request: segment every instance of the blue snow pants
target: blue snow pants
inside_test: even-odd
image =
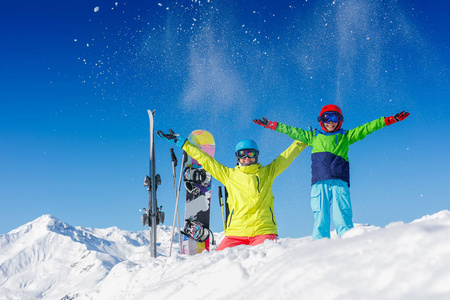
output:
[[[348,183],[342,180],[336,179],[319,181],[312,185],[311,194],[311,207],[314,214],[314,224],[312,236],[315,240],[326,238],[330,238],[330,221],[331,205],[333,210],[333,222],[335,226],[337,234],[341,236],[349,229],[353,228],[350,194]]]

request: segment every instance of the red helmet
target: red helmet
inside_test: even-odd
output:
[[[338,125],[334,131],[336,131],[340,129],[344,120],[342,112],[339,106],[335,105],[325,105],[321,110],[318,120],[320,123],[321,127],[324,131],[328,132],[328,131],[324,125],[323,121],[322,120],[322,115],[327,112],[336,112],[340,117],[340,121],[339,119]]]

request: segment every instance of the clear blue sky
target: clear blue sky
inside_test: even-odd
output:
[[[334,103],[341,106],[345,119],[343,129],[350,129],[379,117],[407,110],[412,115],[403,122],[381,130],[352,146],[350,151],[351,189],[355,222],[382,226],[395,221],[407,221],[448,208],[450,188],[448,176],[450,135],[449,130],[449,2],[438,0],[426,0],[244,1],[48,1],[19,0],[0,3],[0,70],[0,233],[5,233],[44,214],[50,214],[75,226],[103,228],[113,226],[128,230],[142,230],[139,209],[147,205],[148,195],[143,185],[144,176],[148,174],[148,128],[147,109],[156,109],[156,129],[171,129],[187,137],[193,129],[207,129],[216,137],[216,159],[229,167],[235,166],[234,145],[242,138],[252,138],[261,146],[260,161],[266,165],[291,144],[289,137],[262,128],[252,123],[251,119],[263,117],[302,128],[318,126],[316,119],[322,105]],[[313,218],[310,207],[310,149],[306,149],[274,183],[275,209],[281,237],[310,236]],[[157,196],[166,214],[166,225],[172,225],[174,206],[173,181],[168,142],[158,139],[156,143],[157,171],[163,179]],[[216,181],[213,188],[212,209],[212,231],[222,231]]]

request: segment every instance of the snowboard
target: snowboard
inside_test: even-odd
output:
[[[200,222],[204,227],[209,228],[210,224],[210,212],[211,190],[212,182],[210,181],[206,186],[196,183],[192,183],[195,192],[186,188],[185,220],[190,220]],[[215,147],[215,142],[212,134],[205,130],[195,130],[188,136],[188,141],[200,147],[205,152],[212,157],[214,157]],[[182,249],[182,254],[194,255],[202,252],[205,250],[210,251],[209,237],[205,242],[198,242],[191,238],[183,234]],[[185,168],[202,169],[202,167],[196,160],[189,156]]]

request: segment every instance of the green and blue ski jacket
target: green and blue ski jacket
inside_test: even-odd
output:
[[[308,131],[280,123],[277,126],[276,131],[287,135],[292,138],[303,142],[312,147],[311,163],[312,177],[312,184],[322,180],[335,179],[346,181],[350,187],[350,178],[348,152],[351,144],[363,139],[369,134],[386,126],[383,116],[379,118],[373,121],[350,130],[345,130],[341,129],[335,132],[331,133],[316,129]]]
[[[227,227],[225,233],[226,236],[239,236],[252,237],[260,235],[273,234],[277,234],[276,219],[274,213],[274,199],[272,191],[272,184],[275,178],[285,170],[307,145],[303,143],[296,141],[267,166],[263,166],[259,163],[248,166],[237,166],[233,168],[226,167],[221,164],[190,142],[186,141],[182,147],[187,153],[201,164],[205,170],[222,183],[227,189],[229,195],[227,201],[230,213],[227,219]]]

